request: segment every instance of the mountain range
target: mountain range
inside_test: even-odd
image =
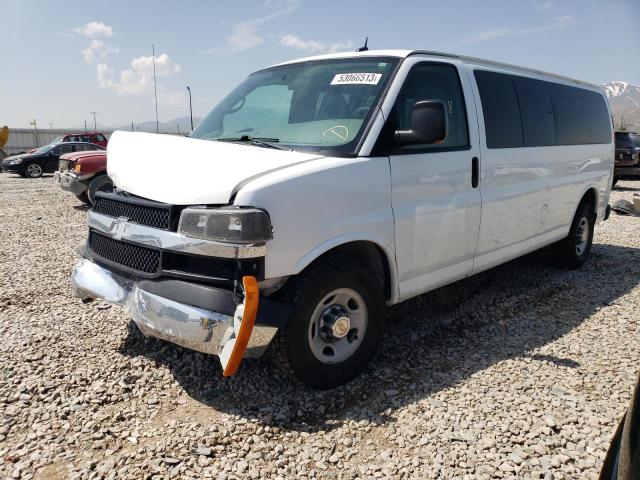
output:
[[[186,116],[182,116],[165,122],[158,122],[158,129],[160,133],[185,134],[191,131],[190,117]],[[134,131],[149,132],[156,133],[156,124],[155,120],[138,123],[130,124],[111,127],[107,128],[110,130],[121,130]],[[202,121],[202,117],[193,117],[194,128]]]
[[[630,131],[640,132],[640,86],[631,84],[623,81],[612,81],[602,86],[607,96],[614,119],[616,130],[623,129]]]

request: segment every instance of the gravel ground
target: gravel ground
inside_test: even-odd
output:
[[[614,429],[627,404],[640,367],[640,218],[613,216],[598,227],[591,261],[577,273],[553,269],[544,254],[535,254],[423,296],[390,310],[385,341],[370,369],[349,385],[327,392],[312,391],[286,378],[266,360],[244,362],[235,378],[222,378],[218,359],[143,337],[118,308],[99,301],[85,305],[70,295],[69,276],[76,259],[73,251],[85,238],[84,211],[74,197],[56,188],[51,177],[31,181],[7,174],[0,176],[0,335],[0,477],[47,479],[78,478],[459,478],[516,478],[573,479],[596,478]],[[622,182],[611,200],[640,193],[640,183]]]

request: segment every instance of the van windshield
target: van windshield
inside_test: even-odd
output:
[[[256,139],[255,145],[262,145],[266,142],[302,151],[321,151],[327,155],[353,154],[369,120],[399,60],[391,57],[366,57],[304,62],[270,68],[252,74],[215,107],[192,133],[191,137],[200,139],[226,141],[249,141]]]

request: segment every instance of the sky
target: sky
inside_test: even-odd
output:
[[[182,1],[114,0],[107,2],[60,0],[0,0],[0,38],[3,43],[0,80],[0,125],[25,128],[35,118],[40,128],[71,128],[94,122],[91,112],[95,110],[99,129],[155,119],[152,66],[152,43],[155,47],[160,122],[190,114],[186,85],[192,89],[194,116],[201,117],[251,72],[279,62],[315,54],[356,50],[368,35],[370,49],[428,49],[475,56],[540,69],[599,84],[621,80],[640,86],[640,0],[582,0],[386,1],[364,0],[332,1],[288,0]]]

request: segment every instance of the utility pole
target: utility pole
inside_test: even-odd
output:
[[[53,123],[49,122],[50,128],[50,130],[53,130]]]
[[[187,86],[186,88],[188,91],[189,95],[189,99],[190,117],[191,127],[191,131],[193,131],[194,127],[193,123],[192,104],[191,90],[189,86]]]
[[[99,112],[89,112],[93,115],[94,119],[94,131],[98,130],[97,129],[96,114]]]
[[[156,70],[155,57],[155,51],[154,44],[152,44],[153,69],[154,87],[155,106],[156,120],[156,133],[159,133],[158,109],[157,96]]]
[[[36,147],[37,146],[39,146],[38,132],[37,127],[37,123],[35,117],[34,120],[29,124],[34,126],[35,138]]]
[[[88,121],[84,120],[84,131],[86,134],[87,130],[87,122]]]
[[[132,120],[131,125],[131,130],[133,133],[134,129],[134,123]]]

